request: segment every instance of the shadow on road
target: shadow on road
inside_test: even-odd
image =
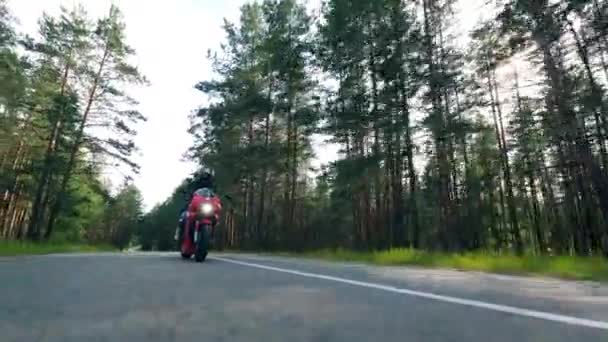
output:
[[[175,251],[176,252],[138,252],[137,254],[133,254],[130,256],[139,257],[144,257],[153,262],[175,263],[180,264],[190,264],[203,265],[211,263],[217,263],[217,260],[208,257],[203,263],[197,263],[194,259],[194,255],[189,259],[185,259],[181,257],[179,252]],[[212,254],[209,255],[212,257]]]

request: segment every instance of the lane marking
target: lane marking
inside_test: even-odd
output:
[[[608,330],[608,322],[587,319],[564,315],[515,307],[468,299],[448,296],[413,290],[375,283],[361,281],[315,273],[311,273],[259,264],[246,262],[222,257],[210,256],[208,258],[229,263],[261,269],[319,279],[348,284],[363,287],[381,290],[394,293],[402,294],[439,301],[486,309],[516,315],[535,318],[572,325],[599,329]]]

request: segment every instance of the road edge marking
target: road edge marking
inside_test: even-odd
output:
[[[283,268],[271,266],[214,256],[210,256],[207,258],[229,263],[261,269],[325,280],[374,289],[444,302],[479,308],[521,316],[529,317],[571,325],[608,330],[608,322],[581,318],[577,317],[527,309],[511,306],[491,303],[482,301],[435,294],[433,293],[413,290],[375,283],[355,280],[339,277],[316,273],[306,272]]]

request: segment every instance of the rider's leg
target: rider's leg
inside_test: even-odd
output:
[[[176,229],[175,236],[175,240],[177,241],[181,240],[184,229],[185,223],[186,221],[185,212],[182,212],[182,213],[178,222],[178,225]]]

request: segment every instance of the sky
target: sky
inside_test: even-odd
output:
[[[92,19],[106,15],[112,3],[119,6],[123,13],[126,26],[127,41],[136,51],[135,63],[152,84],[144,88],[134,87],[126,90],[140,103],[139,109],[149,120],[138,127],[138,135],[135,141],[141,151],[135,159],[141,167],[141,173],[134,177],[135,184],[142,192],[145,208],[149,209],[167,198],[181,181],[194,171],[194,164],[182,160],[183,154],[193,142],[187,132],[189,125],[188,116],[195,109],[206,103],[204,95],[193,88],[196,83],[213,77],[210,63],[206,58],[207,49],[217,50],[224,37],[222,28],[223,18],[236,23],[239,17],[239,8],[248,0],[174,0],[170,1],[150,0],[8,0],[14,16],[19,20],[18,30],[25,33],[35,34],[37,30],[37,21],[43,13],[58,14],[61,5],[70,8],[82,3]],[[315,165],[330,161],[337,156],[337,147],[320,142],[316,145],[317,158]],[[466,0],[461,16],[465,31],[477,21],[470,18],[470,9],[479,7],[480,0]],[[114,184],[121,183],[121,173],[108,171]],[[318,7],[320,0],[308,1],[308,7]]]

